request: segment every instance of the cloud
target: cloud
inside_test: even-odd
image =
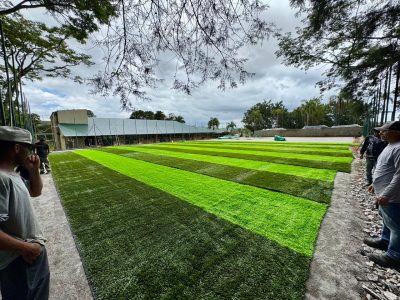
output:
[[[218,90],[218,82],[208,82],[194,91],[190,96],[171,89],[176,68],[175,58],[170,52],[160,55],[160,63],[157,67],[157,75],[166,80],[160,83],[157,89],[146,89],[151,101],[133,100],[134,109],[153,110],[162,110],[167,114],[171,113],[182,115],[189,124],[206,125],[210,117],[218,117],[223,127],[228,122],[233,121],[240,126],[245,111],[258,102],[265,100],[282,101],[290,111],[299,105],[302,100],[320,96],[319,91],[314,84],[322,78],[323,69],[304,71],[283,65],[281,61],[274,54],[277,49],[277,40],[265,40],[261,45],[247,47],[241,50],[240,55],[248,59],[246,66],[248,71],[256,73],[254,77],[249,79],[245,85],[239,85],[237,89]],[[49,119],[51,112],[56,110],[85,108],[91,110],[99,117],[129,118],[130,112],[122,111],[118,97],[111,96],[106,99],[98,95],[90,94],[91,87],[78,84],[70,80],[58,78],[45,78],[39,82],[25,82],[24,92],[30,102],[32,112],[38,113],[45,120]],[[294,17],[295,11],[289,7],[288,1],[270,1],[270,9],[264,14],[269,22],[273,22],[284,31],[294,31],[295,27],[301,25],[300,20]],[[71,45],[78,50],[92,55],[96,65],[90,68],[84,66],[74,68],[75,74],[84,77],[90,77],[105,66],[102,60],[103,53],[101,49],[88,45],[83,45],[71,41]],[[36,12],[35,17],[39,18],[40,13]]]

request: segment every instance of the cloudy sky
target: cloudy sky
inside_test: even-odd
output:
[[[196,90],[189,96],[171,89],[172,81],[167,78],[157,89],[148,90],[151,101],[133,100],[134,109],[151,110],[163,110],[166,114],[171,113],[182,115],[188,124],[206,125],[210,117],[217,117],[223,126],[228,122],[233,121],[240,126],[244,112],[253,105],[265,99],[276,101],[282,100],[287,108],[291,110],[299,105],[302,100],[320,96],[319,90],[315,87],[315,83],[321,79],[322,69],[311,70],[306,72],[290,67],[285,66],[273,55],[277,48],[275,40],[271,39],[260,45],[244,48],[242,54],[249,59],[245,67],[248,71],[256,73],[256,76],[237,88],[224,91],[219,90],[216,82],[208,82]],[[118,98],[111,97],[105,98],[90,93],[90,86],[81,85],[65,79],[49,78],[45,78],[41,82],[25,82],[24,91],[31,105],[31,111],[40,115],[42,120],[48,120],[51,113],[56,110],[85,108],[93,111],[97,117],[108,117],[129,118],[130,112],[122,111]],[[290,8],[287,0],[272,0],[268,2],[270,7],[267,13],[268,21],[274,23],[285,31],[292,31],[301,23],[295,17],[295,11]],[[75,73],[89,77],[97,71],[101,66],[90,67],[76,67]],[[100,61],[100,57],[92,50],[92,45],[80,46],[80,51],[84,51],[94,55],[94,60]],[[35,12],[29,12],[34,18],[42,18],[40,10]],[[324,95],[325,99],[329,95]]]

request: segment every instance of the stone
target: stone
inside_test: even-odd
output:
[[[383,295],[389,300],[397,300],[399,299],[397,295],[393,294],[392,292],[386,291],[382,293],[384,294]]]

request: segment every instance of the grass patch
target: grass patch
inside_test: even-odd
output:
[[[317,142],[313,143],[309,142],[283,142],[271,141],[263,142],[251,141],[247,142],[223,141],[198,141],[194,142],[187,142],[185,143],[212,144],[217,144],[248,145],[256,145],[272,147],[295,147],[321,149],[337,149],[348,150],[349,147],[358,146],[358,144],[350,143],[321,143]]]
[[[221,144],[213,143],[193,143],[174,143],[173,146],[188,146],[209,148],[226,149],[244,150],[269,152],[275,152],[279,151],[281,153],[292,153],[314,155],[330,156],[341,157],[353,157],[352,151],[348,150],[337,149],[315,148],[291,147],[286,147],[282,146],[278,147],[272,147],[272,146],[252,144],[242,145],[240,143],[236,144],[229,144],[219,143]],[[171,145],[170,143],[167,144]]]
[[[303,299],[309,271],[310,257],[298,253],[213,215],[172,195],[121,174],[76,154],[68,152],[50,155],[53,174],[82,256],[96,299],[297,299]],[[291,219],[283,210],[280,214],[286,217],[286,223],[290,223]]]
[[[313,251],[320,224],[327,208],[327,205],[284,194],[243,185],[198,174],[141,161],[95,150],[84,150],[75,152],[113,170],[164,191],[190,203],[194,204],[219,217],[241,226],[302,254],[311,256]]]
[[[102,148],[103,151],[108,151],[106,149],[113,149],[112,151],[118,150],[117,154],[121,154],[133,152],[133,151],[138,152],[159,155],[187,159],[206,162],[231,166],[260,171],[266,171],[274,173],[279,173],[324,181],[329,182],[333,182],[337,172],[334,170],[310,168],[306,167],[281,164],[267,162],[219,156],[212,156],[179,152],[167,151],[168,150],[153,149],[146,147],[120,146],[110,147]]]
[[[311,155],[273,152],[266,153],[261,151],[251,151],[228,149],[209,149],[181,146],[177,146],[162,144],[152,144],[148,145],[144,145],[143,147],[155,149],[167,150],[168,151],[189,153],[207,155],[229,157],[251,160],[264,161],[275,163],[301,166],[314,168],[335,170],[345,172],[350,172],[352,158],[342,157],[335,157]]]
[[[308,179],[291,175],[246,169],[238,167],[223,165],[187,159],[170,157],[145,153],[133,152],[126,154],[126,150],[111,148],[103,148],[102,151],[118,154],[122,153],[126,156],[145,161],[205,175],[240,183],[285,193],[296,196],[313,200],[319,202],[329,203],[331,198],[333,182],[329,182],[312,179]]]

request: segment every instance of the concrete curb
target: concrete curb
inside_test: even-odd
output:
[[[327,212],[321,226],[311,267],[310,275],[307,285],[306,300],[337,299],[361,299],[362,290],[356,277],[362,276],[364,263],[361,256],[358,252],[362,245],[363,231],[362,211],[358,202],[351,197],[351,186],[354,180],[354,170],[351,174],[343,173],[337,173],[330,207]],[[353,171],[356,166],[356,159],[351,166]]]

